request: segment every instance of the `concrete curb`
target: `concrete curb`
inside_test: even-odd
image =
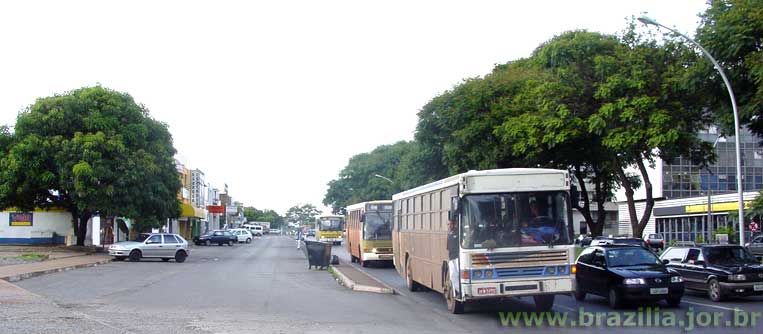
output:
[[[112,259],[104,259],[96,262],[83,264],[74,265],[63,267],[38,271],[30,272],[3,277],[0,277],[0,279],[10,282],[15,282],[34,277],[52,273],[67,271],[82,268],[97,266],[103,264],[112,262]]]
[[[357,284],[343,273],[342,274],[341,270],[334,266],[330,266],[335,274],[336,273],[343,285],[354,291],[369,292],[383,294],[394,294],[394,289],[387,287],[379,287],[364,285]],[[379,281],[369,275],[371,278],[378,282]],[[365,276],[369,274],[364,272]]]

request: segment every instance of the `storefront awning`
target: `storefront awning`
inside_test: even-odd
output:
[[[203,213],[203,209],[197,208],[195,208],[189,204],[188,204],[182,203],[184,204],[181,204],[182,211],[181,213],[181,217],[198,218],[202,218],[204,217]]]

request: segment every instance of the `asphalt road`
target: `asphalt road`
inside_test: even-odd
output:
[[[621,333],[643,333],[645,328],[649,328],[649,333],[680,333],[689,332],[690,324],[695,324],[692,333],[749,333],[752,327],[757,331],[763,328],[763,297],[754,297],[735,299],[721,303],[715,303],[709,300],[704,293],[688,291],[682,300],[682,304],[677,308],[670,308],[663,302],[652,304],[631,304],[620,310],[612,310],[603,297],[589,296],[581,303],[570,296],[556,296],[553,313],[565,316],[576,323],[574,329],[569,322],[564,328],[549,325],[542,328],[530,325],[526,328],[523,317],[519,319],[524,331],[553,332],[598,333],[614,332]],[[485,305],[471,305],[467,307],[468,314],[450,316],[465,324],[467,328],[482,328],[486,331],[494,330],[496,320],[501,324],[501,312],[524,314],[532,313],[534,305],[532,298],[510,299]],[[404,279],[400,276],[391,263],[372,263],[367,269],[353,263],[354,267],[364,271],[390,286],[400,295],[435,313],[447,313],[445,302],[441,294],[432,291],[420,292],[408,292]],[[344,247],[335,247],[332,251],[345,263],[350,263],[349,255]],[[675,315],[677,326],[649,326],[650,320],[652,324],[658,323],[657,316],[661,316],[659,323],[668,324],[670,315]],[[710,316],[711,320],[707,326],[699,326],[694,320],[704,321],[706,316]],[[754,326],[751,319],[753,313],[759,314]],[[596,320],[590,318],[599,315],[601,326],[596,326]],[[606,326],[609,318],[613,319],[613,326]],[[504,320],[512,321],[508,315],[504,313]],[[509,326],[504,332],[517,328]],[[735,314],[734,310],[743,310],[740,314]],[[652,319],[647,319],[647,313],[651,313]],[[746,324],[743,315],[749,315]],[[618,318],[621,326],[614,325]],[[718,321],[714,321],[711,317],[718,317]],[[681,319],[684,325],[679,327]]]
[[[22,281],[18,285],[50,300],[60,309],[75,311],[89,321],[80,333],[90,333],[93,325],[102,327],[109,333],[433,333],[512,333],[521,332],[544,333],[595,333],[612,332],[614,326],[595,325],[571,327],[537,326],[503,327],[499,312],[519,312],[533,309],[531,300],[513,300],[472,308],[470,314],[452,315],[447,312],[442,296],[432,292],[408,292],[394,268],[362,268],[401,292],[395,295],[353,292],[339,285],[327,271],[308,270],[306,260],[289,237],[267,236],[252,243],[229,246],[194,247],[188,261],[182,264],[150,260],[137,263],[115,262],[101,266],[47,275]],[[689,296],[680,309],[666,309],[659,311],[682,313],[693,307],[698,311],[725,312],[734,307],[763,312],[763,299],[752,299],[715,305],[701,296]],[[554,314],[578,317],[582,306],[586,312],[611,312],[602,298],[592,297],[581,304],[568,297],[558,297]],[[650,332],[679,333],[680,328],[649,328]],[[332,250],[349,263],[344,247],[336,246]],[[643,326],[639,328],[616,328],[615,332],[645,332]],[[40,329],[51,320],[43,316],[39,316]],[[718,333],[720,328],[711,328],[697,332]],[[748,326],[737,332],[751,332]],[[723,327],[722,332],[735,332]]]

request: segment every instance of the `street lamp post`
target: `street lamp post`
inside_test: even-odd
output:
[[[392,184],[394,184],[394,181],[388,178],[378,174],[374,174],[374,176],[385,180],[391,183]]]
[[[742,182],[741,155],[740,147],[739,122],[738,110],[733,91],[729,81],[722,68],[714,58],[697,42],[674,29],[661,24],[654,20],[645,16],[642,16],[637,19],[648,26],[650,24],[655,26],[664,28],[682,37],[700,49],[705,57],[709,59],[721,76],[728,91],[732,106],[735,126],[735,134],[736,164],[737,184],[738,194],[739,234],[740,236],[739,240],[741,245],[745,245],[744,236],[744,208]]]

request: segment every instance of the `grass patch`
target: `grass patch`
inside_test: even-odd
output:
[[[32,253],[26,253],[15,257],[17,258],[26,261],[41,261],[46,260],[49,258],[49,254]]]

